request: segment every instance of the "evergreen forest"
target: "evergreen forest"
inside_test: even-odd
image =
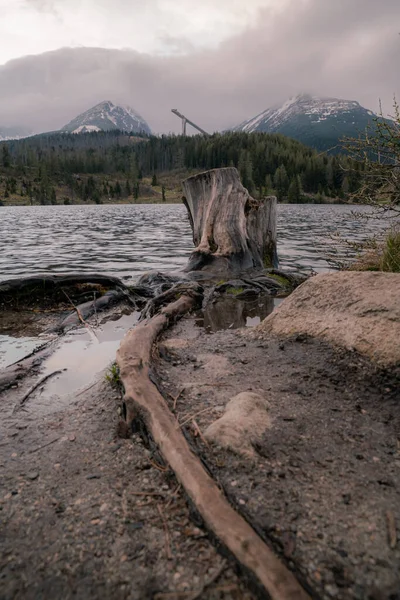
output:
[[[77,134],[59,133],[44,134],[24,139],[0,143],[0,201],[4,204],[56,204],[151,201],[178,201],[180,197],[180,181],[191,174],[213,168],[234,166],[239,170],[243,184],[255,196],[275,194],[280,202],[324,201],[324,199],[345,199],[357,190],[361,180],[363,165],[344,155],[331,156],[314,150],[290,138],[277,134],[231,132],[209,136],[176,136],[168,135],[145,137],[116,131]]]

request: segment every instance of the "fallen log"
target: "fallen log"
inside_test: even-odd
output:
[[[257,200],[253,198],[241,183],[238,171],[234,168],[224,168],[207,171],[189,178],[182,182],[184,196],[183,201],[188,211],[189,220],[193,231],[193,240],[196,247],[189,260],[186,271],[203,271],[208,274],[236,274],[251,269],[260,269],[278,266],[276,243],[276,197],[271,196]]]
[[[280,561],[251,527],[232,507],[216,483],[205,469],[199,458],[192,452],[177,421],[157,388],[150,380],[150,370],[153,345],[161,332],[173,321],[195,307],[198,302],[199,290],[193,289],[185,292],[176,300],[162,309],[160,313],[148,320],[140,323],[125,336],[117,353],[117,362],[125,392],[124,399],[126,410],[126,419],[129,426],[136,420],[141,420],[157,445],[164,459],[168,463],[204,521],[206,526],[245,569],[249,571],[271,600],[305,600],[310,598],[290,570]]]

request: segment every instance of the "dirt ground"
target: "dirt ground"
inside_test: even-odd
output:
[[[396,600],[400,598],[400,543],[397,539],[400,525],[400,476],[399,375],[380,372],[355,353],[339,352],[304,337],[286,341],[257,339],[252,329],[208,333],[195,318],[185,318],[166,333],[156,368],[160,387],[194,446],[236,507],[285,560],[318,599]],[[121,439],[117,435],[121,394],[100,375],[95,385],[71,397],[43,416],[30,400],[15,414],[13,408],[38,375],[1,394],[2,418],[0,424],[0,599],[130,599],[253,600],[253,596],[229,559],[222,558],[188,508],[185,497],[171,473],[135,433],[132,439]],[[253,391],[269,399],[271,426],[256,448],[256,458],[251,460],[205,444],[202,431],[222,415],[227,401],[241,391]]]
[[[118,409],[121,394],[112,388],[102,377],[94,387],[74,399],[63,409],[45,418],[23,411],[12,416],[12,408],[24,389],[15,389],[0,396],[2,411],[0,454],[1,479],[0,508],[0,600],[68,598],[159,599],[177,598],[237,599],[242,598],[251,600],[252,596],[234,574],[228,562],[217,553],[204,532],[193,523],[181,491],[172,475],[157,463],[138,436],[128,440],[117,438]]]
[[[178,421],[185,422],[196,442],[199,452],[236,507],[273,546],[300,578],[321,598],[392,600],[400,598],[400,543],[398,539],[400,522],[400,374],[380,371],[360,355],[332,349],[328,345],[302,336],[284,341],[273,337],[259,340],[252,330],[224,331],[208,334],[189,318],[183,320],[165,335],[167,342],[157,368],[164,388],[173,397],[180,393],[176,406]],[[243,391],[255,392],[268,399],[271,426],[256,447],[256,460],[246,459],[221,448],[209,447],[199,433],[221,416],[229,399]]]

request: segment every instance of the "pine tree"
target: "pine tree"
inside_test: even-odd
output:
[[[296,175],[292,180],[289,187],[288,192],[288,199],[290,203],[298,203],[300,202],[302,198],[302,194],[301,183],[299,175]]]
[[[273,191],[273,184],[272,180],[271,175],[267,175],[265,179],[265,190],[267,195],[271,194]]]
[[[126,195],[128,198],[131,194],[131,188],[128,180],[126,181],[125,190]]]
[[[274,177],[274,183],[277,195],[279,201],[283,200],[287,195],[289,187],[289,181],[286,169],[284,165],[281,165],[276,171]]]
[[[4,168],[6,168],[10,167],[11,163],[11,159],[8,147],[7,145],[3,145],[2,156],[2,163]]]
[[[252,174],[252,162],[250,156],[249,150],[242,150],[240,154],[238,168],[243,186],[251,193],[252,193],[255,187]]]
[[[165,192],[166,190],[165,185],[162,185],[162,201],[165,202],[166,200],[166,196]]]
[[[154,187],[154,186],[158,186],[157,178],[156,174],[153,174],[151,185]]]
[[[119,181],[117,181],[115,185],[115,194],[117,198],[120,198],[122,194],[122,190]]]

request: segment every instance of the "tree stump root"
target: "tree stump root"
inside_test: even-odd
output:
[[[183,486],[190,501],[200,515],[206,527],[219,542],[252,577],[263,591],[263,596],[276,600],[305,600],[310,598],[289,569],[281,562],[252,528],[233,508],[199,459],[190,448],[180,427],[163,397],[150,379],[151,361],[153,346],[161,332],[173,322],[197,306],[203,293],[201,287],[192,283],[192,288],[187,290],[150,319],[141,322],[125,336],[117,353],[117,361],[124,390],[127,423],[131,427],[136,419],[141,420],[150,434],[164,459],[173,471],[179,483]]]

